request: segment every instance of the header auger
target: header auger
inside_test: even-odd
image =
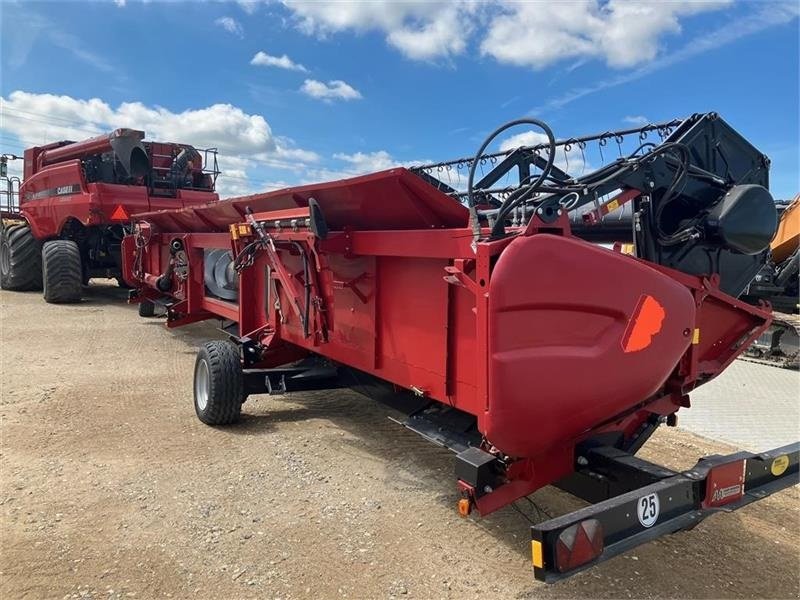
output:
[[[639,128],[559,141],[542,122],[545,142],[485,155],[490,139],[473,158],[381,172],[345,180],[297,187],[194,207],[138,215],[133,233],[123,240],[124,277],[133,287],[131,301],[164,308],[169,328],[210,318],[220,318],[231,340],[208,342],[198,353],[194,381],[194,406],[199,419],[212,426],[235,423],[249,394],[350,387],[407,413],[403,425],[455,453],[460,514],[488,514],[551,483],[596,504],[532,527],[532,558],[536,577],[552,582],[668,532],[689,528],[714,511],[734,509],[797,482],[798,444],[755,455],[743,453],[701,460],[690,472],[676,473],[633,456],[660,424],[674,425],[692,390],[722,372],[772,321],[768,306],[750,306],[735,298],[764,264],[776,224],[776,211],[768,189],[768,160],[714,113]],[[634,244],[633,256],[596,245],[597,241]],[[607,158],[614,147],[619,157],[597,168],[592,146]],[[575,148],[582,154],[581,175],[571,175],[566,161],[577,162]]]

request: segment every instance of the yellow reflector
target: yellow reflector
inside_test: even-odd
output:
[[[611,212],[619,208],[619,202],[616,198],[606,205],[607,211]]]
[[[236,227],[237,226],[233,224],[229,226],[229,230],[232,238],[234,240],[238,240],[239,238],[238,231]]]
[[[247,236],[251,234],[250,226],[246,224],[239,224],[239,234],[242,236]]]
[[[700,330],[699,328],[695,328],[693,334],[692,345],[696,345],[700,343]]]
[[[789,465],[789,459],[788,455],[781,455],[773,460],[771,466],[771,472],[775,477],[782,475],[787,469]]]
[[[532,540],[532,560],[533,566],[539,568],[543,568],[543,553],[542,546],[541,542],[536,540]]]

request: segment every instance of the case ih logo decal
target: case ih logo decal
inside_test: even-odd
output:
[[[26,193],[26,200],[35,200],[53,196],[70,195],[81,192],[80,184],[70,184],[72,185],[61,186],[40,191],[33,193]]]
[[[651,344],[653,337],[661,331],[663,321],[665,317],[665,311],[663,307],[656,299],[649,295],[642,295],[639,300],[637,306],[622,338],[622,346],[625,353],[635,352],[645,349]]]

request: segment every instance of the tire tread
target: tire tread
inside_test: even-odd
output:
[[[29,226],[25,224],[15,224],[4,228],[3,237],[7,239],[11,250],[9,258],[10,264],[10,271],[8,277],[2,280],[2,288],[14,291],[29,291],[42,289],[42,268],[41,245],[34,237]]]
[[[229,341],[211,341],[205,343],[198,354],[196,368],[201,360],[207,360],[210,382],[208,403],[204,412],[200,412],[195,401],[195,408],[198,418],[203,422],[209,425],[225,425],[234,423],[240,418],[244,384],[242,370],[238,348]]]
[[[75,241],[58,239],[45,242],[42,251],[43,280],[44,284],[44,300],[49,303],[70,303],[80,301],[81,297],[83,275],[82,271],[80,251]]]

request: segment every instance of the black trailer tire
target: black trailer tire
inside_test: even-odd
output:
[[[153,317],[155,314],[155,307],[154,303],[148,300],[142,300],[138,306],[138,313],[140,317]]]
[[[44,300],[49,303],[70,303],[79,302],[81,298],[83,277],[80,251],[77,244],[70,240],[52,240],[44,243],[42,251],[42,257],[44,292]]]
[[[203,423],[210,425],[225,425],[234,423],[239,419],[244,395],[244,380],[238,347],[229,341],[211,341],[203,344],[198,353],[195,366],[194,379],[194,405],[197,416]]]
[[[41,245],[34,237],[28,224],[14,224],[2,228],[0,235],[0,288],[8,290],[21,291],[42,290],[42,266]]]

